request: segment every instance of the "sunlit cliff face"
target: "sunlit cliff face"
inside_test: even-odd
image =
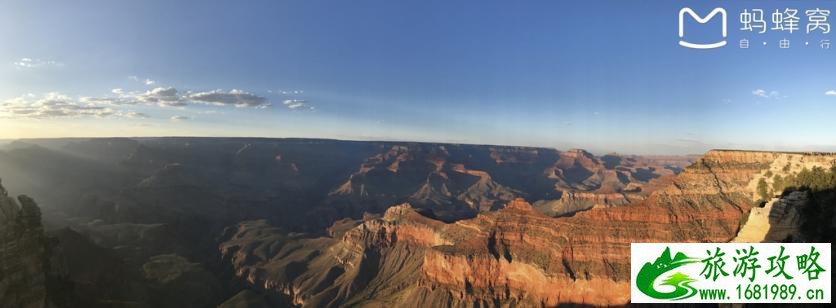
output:
[[[563,303],[580,303],[598,305],[622,305],[629,302],[629,243],[634,242],[729,242],[742,229],[750,210],[756,205],[753,186],[767,171],[787,173],[808,166],[829,166],[836,161],[836,155],[737,151],[720,151],[709,152],[662,188],[653,192],[645,199],[626,204],[596,207],[567,217],[554,218],[545,215],[521,199],[511,200],[504,208],[452,223],[446,223],[424,216],[409,204],[390,207],[381,218],[366,219],[355,227],[315,239],[286,237],[264,220],[244,222],[228,228],[220,248],[223,255],[231,260],[237,275],[256,285],[290,296],[296,304],[313,307],[329,301],[363,303],[367,301],[383,301],[393,305],[434,305],[440,303],[459,305],[475,302],[554,306]],[[273,253],[289,257],[278,259],[260,253],[273,245],[283,247]],[[285,274],[301,267],[308,270],[292,275]],[[783,233],[800,232],[796,225],[795,230],[782,229]]]
[[[214,138],[97,138],[16,140],[0,148],[0,176],[9,192],[28,194],[37,199],[48,235],[57,238],[56,258],[71,260],[77,276],[62,278],[77,282],[78,296],[94,301],[103,297],[142,302],[148,298],[217,304],[241,289],[218,292],[231,278],[252,292],[263,292],[303,306],[320,306],[329,303],[437,306],[501,302],[529,306],[577,303],[608,305],[626,304],[629,299],[629,242],[726,242],[738,237],[783,239],[798,232],[798,224],[780,223],[781,233],[754,234],[743,229],[749,219],[758,229],[774,221],[757,218],[758,183],[805,170],[832,166],[836,155],[824,153],[789,153],[715,150],[698,157],[652,157],[609,154],[600,156],[581,150],[454,144],[394,142],[359,142],[313,139]],[[105,282],[89,283],[92,274]]]

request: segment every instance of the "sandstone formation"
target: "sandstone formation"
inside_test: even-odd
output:
[[[795,175],[805,169],[809,170],[816,167],[828,169],[836,163],[836,155],[829,153],[804,153],[782,152],[747,152],[747,155],[756,155],[766,159],[766,167],[759,172],[748,184],[747,188],[751,191],[753,200],[759,198],[757,190],[758,183],[762,178],[769,188],[769,194],[773,196],[780,196],[783,191],[777,191],[773,189],[773,185],[778,178],[786,179],[788,176]]]
[[[620,305],[629,301],[629,242],[654,241],[805,240],[799,232],[821,242],[832,237],[832,205],[836,197],[829,183],[809,190],[786,187],[787,179],[816,167],[816,178],[826,178],[836,155],[828,154],[712,150],[700,158],[655,156],[595,155],[582,150],[561,151],[543,148],[396,142],[359,142],[300,139],[223,138],[116,138],[112,139],[20,140],[0,148],[0,172],[14,190],[36,196],[42,206],[47,237],[40,235],[45,244],[37,247],[38,228],[32,219],[11,217],[35,217],[25,198],[17,202],[5,197],[3,236],[20,229],[25,236],[4,237],[2,251],[15,250],[30,256],[23,260],[2,254],[0,286],[21,283],[31,286],[26,293],[15,292],[12,300],[68,306],[208,307],[287,306],[550,306],[560,304]],[[36,269],[39,248],[46,266]]]
[[[355,227],[323,237],[284,234],[264,221],[244,222],[227,230],[220,248],[223,255],[234,267],[237,275],[257,288],[285,295],[298,305],[314,307],[363,305],[376,306],[428,306],[435,305],[468,306],[476,304],[546,306],[568,303],[603,305],[626,304],[629,300],[629,243],[634,242],[728,242],[737,235],[755,203],[750,184],[782,154],[742,151],[711,151],[672,180],[668,186],[651,193],[645,198],[614,207],[597,207],[566,217],[555,218],[543,214],[521,199],[514,200],[498,211],[482,213],[474,218],[447,223],[427,217],[408,204],[389,208],[382,217],[367,219]]]
[[[732,242],[752,243],[767,242],[778,242],[800,238],[803,217],[801,211],[808,201],[808,193],[803,191],[793,191],[787,195],[779,198],[774,198],[764,205],[764,207],[753,207],[747,219],[746,223]]]
[[[58,225],[73,225],[78,218],[100,219],[105,223],[178,224],[186,231],[196,230],[195,238],[205,232],[218,233],[223,227],[243,220],[264,218],[293,231],[318,232],[345,217],[357,219],[367,212],[381,214],[390,206],[408,202],[425,213],[446,221],[475,217],[477,213],[497,210],[518,196],[538,204],[537,209],[551,215],[567,215],[596,206],[617,206],[645,198],[652,192],[664,186],[692,160],[686,157],[645,157],[611,154],[596,156],[582,150],[559,151],[555,149],[524,147],[400,142],[357,142],[330,140],[241,138],[96,138],[90,139],[33,139],[16,141],[0,149],[0,173],[16,180],[8,184],[18,190],[36,196],[43,207],[46,221]],[[207,230],[188,224],[211,225],[212,230]]]
[[[329,202],[336,206],[347,204],[368,206],[367,211],[379,211],[393,204],[408,202],[415,207],[431,211],[435,216],[448,221],[471,217],[478,213],[499,209],[513,199],[519,197],[537,201],[537,209],[551,216],[567,215],[597,206],[616,206],[643,199],[651,192],[667,184],[679,170],[690,162],[676,161],[671,158],[660,160],[612,154],[599,157],[579,149],[562,152],[552,149],[507,147],[421,144],[394,145],[383,152],[368,159],[341,185],[329,194]]]

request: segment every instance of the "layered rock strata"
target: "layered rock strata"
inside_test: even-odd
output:
[[[629,302],[629,245],[633,242],[728,242],[738,234],[755,202],[751,184],[784,153],[733,151],[711,151],[672,180],[669,185],[650,194],[644,199],[613,207],[595,207],[568,217],[555,218],[543,214],[521,199],[512,200],[502,210],[479,214],[475,218],[446,223],[423,216],[408,203],[389,208],[382,217],[366,219],[353,228],[341,228],[329,237],[311,237],[283,234],[264,221],[244,222],[228,229],[220,249],[240,277],[259,289],[286,295],[298,306],[425,306],[446,305],[461,307],[476,305],[500,305],[550,306],[567,303],[602,305],[625,304]]]

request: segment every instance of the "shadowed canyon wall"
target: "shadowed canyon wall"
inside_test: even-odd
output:
[[[836,159],[834,155],[798,154],[736,151],[710,151],[663,188],[638,201],[618,206],[595,207],[568,217],[554,218],[543,214],[521,199],[514,200],[501,210],[479,214],[476,218],[447,223],[426,217],[409,204],[389,208],[382,217],[364,220],[354,227],[327,237],[284,236],[263,221],[244,222],[228,229],[221,251],[236,269],[236,274],[260,289],[285,294],[299,305],[312,307],[337,305],[406,306],[448,305],[464,307],[475,304],[500,305],[550,306],[565,303],[604,305],[629,303],[629,242],[728,242],[736,236],[756,202],[750,184],[778,161],[813,161],[829,164]]]
[[[35,197],[41,207],[39,212],[30,198],[11,199],[2,190],[0,293],[13,306],[97,307],[118,304],[145,307],[354,306],[549,306],[568,303],[618,306],[629,301],[629,243],[634,242],[695,242],[821,240],[833,227],[819,227],[810,234],[810,217],[821,216],[816,223],[832,219],[832,196],[819,188],[800,187],[833,165],[836,155],[820,153],[790,153],[716,150],[699,157],[648,157],[612,154],[597,156],[585,151],[502,146],[291,139],[230,138],[26,139],[0,147],[0,173],[9,189]]]

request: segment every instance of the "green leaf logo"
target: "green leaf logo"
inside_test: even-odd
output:
[[[643,293],[655,299],[672,300],[681,300],[695,295],[698,291],[689,284],[696,280],[681,272],[676,272],[668,276],[659,285],[673,286],[675,290],[668,292],[660,292],[654,288],[655,281],[675,269],[688,264],[699,262],[699,259],[689,257],[680,252],[671,258],[670,248],[667,246],[661,256],[656,259],[653,263],[645,263],[639,272],[636,279],[637,288]]]

